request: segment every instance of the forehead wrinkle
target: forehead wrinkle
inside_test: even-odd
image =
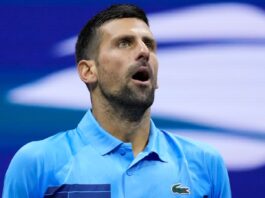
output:
[[[127,34],[130,32],[133,34],[137,34],[148,35],[151,37],[153,37],[153,35],[148,25],[147,25],[142,21],[138,19],[134,18],[123,18],[121,19],[116,19],[109,21],[105,23],[100,27],[98,28],[100,29],[105,33],[106,31],[106,33],[119,35],[120,34]],[[126,20],[128,21],[125,21]]]

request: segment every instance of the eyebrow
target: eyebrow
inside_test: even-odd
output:
[[[133,39],[136,37],[133,35],[128,34],[126,35],[121,35],[114,38],[113,37],[113,41],[114,43],[120,40],[125,39]],[[147,36],[143,36],[142,39],[144,42],[148,42],[152,43],[152,44],[155,48],[157,47],[157,43],[155,39],[151,37]]]
[[[136,37],[132,35],[120,35],[118,36],[113,38],[114,43],[115,42],[123,39],[133,39]]]

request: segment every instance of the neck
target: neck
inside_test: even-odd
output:
[[[128,107],[119,107],[108,104],[103,105],[99,103],[93,103],[93,107],[92,111],[95,118],[105,130],[115,137],[119,139],[124,142],[131,142],[132,144],[134,155],[135,156],[142,151],[145,147],[148,141],[150,126],[150,107],[146,110],[139,110],[139,108]]]

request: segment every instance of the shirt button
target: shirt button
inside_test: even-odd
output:
[[[124,149],[120,149],[119,153],[121,153],[119,154],[123,156],[127,153],[126,152]]]
[[[131,170],[127,170],[126,173],[128,176],[132,176],[133,175],[133,171]]]

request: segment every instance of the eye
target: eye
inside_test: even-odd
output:
[[[123,38],[125,39],[121,39],[118,43],[118,47],[121,48],[126,48],[131,46],[132,44],[132,40],[128,38]]]
[[[148,49],[152,50],[150,51],[155,51],[156,47],[156,45],[154,41],[148,39],[144,41],[144,42]]]

